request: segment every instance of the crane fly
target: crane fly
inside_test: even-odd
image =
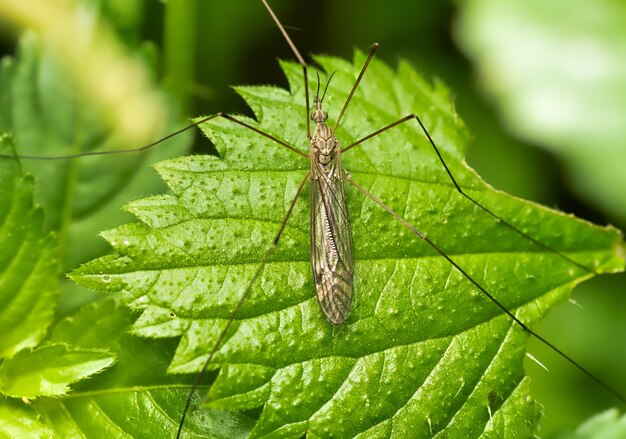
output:
[[[377,205],[393,217],[414,236],[425,242],[440,259],[484,295],[514,323],[553,349],[612,393],[616,392],[533,331],[494,296],[495,292],[483,286],[459,263],[440,248],[437,244],[398,213],[355,181],[342,169],[341,154],[354,148],[361,148],[362,144],[387,131],[411,123],[416,124],[430,144],[435,158],[439,160],[441,169],[449,178],[449,184],[478,211],[495,218],[498,227],[521,236],[534,246],[568,264],[574,269],[591,273],[595,270],[544,244],[500,217],[474,199],[461,188],[422,121],[414,114],[407,115],[355,140],[342,149],[335,133],[346,110],[366,71],[377,45],[373,47],[348,95],[332,129],[326,124],[328,115],[322,106],[331,79],[327,80],[325,90],[320,96],[320,80],[313,98],[313,112],[309,107],[309,90],[307,65],[266,1],[262,0],[297,58],[303,71],[307,132],[310,143],[309,154],[304,153],[275,134],[263,130],[242,119],[220,113],[197,121],[192,126],[200,125],[212,119],[220,119],[239,128],[250,130],[270,141],[309,159],[309,171],[299,185],[273,242],[247,283],[225,325],[213,339],[197,379],[187,399],[178,428],[179,436],[183,430],[185,418],[196,388],[200,384],[203,374],[212,363],[221,347],[229,341],[229,330],[239,323],[237,318],[256,283],[262,282],[262,274],[267,267],[307,182],[310,181],[310,252],[312,277],[319,303],[331,330],[350,326],[350,320],[341,326],[349,314],[354,282],[354,253],[351,228],[344,185],[362,193],[372,205]],[[486,394],[484,416],[492,417],[498,409],[499,391],[489,390]],[[354,343],[352,330],[357,331],[359,325],[365,326],[364,320],[357,320],[344,332],[345,342],[338,337],[335,343]],[[439,422],[434,415],[422,420],[428,424],[432,434]],[[462,381],[456,394],[467,391]],[[103,282],[110,282],[112,277],[108,275],[102,275]],[[369,294],[357,287],[354,294]],[[310,133],[311,120],[315,125],[314,133]],[[149,149],[162,141],[138,149]],[[373,337],[374,343],[382,343]],[[450,274],[450,283],[455,282]]]
[[[311,116],[316,125],[311,142],[310,154],[311,168],[310,174],[311,190],[311,235],[311,263],[318,301],[325,315],[332,324],[341,324],[347,317],[352,302],[354,267],[354,260],[352,234],[343,187],[344,173],[341,163],[339,143],[333,132],[326,123],[328,115],[322,108],[323,95],[321,99],[316,94],[314,102],[314,110]]]

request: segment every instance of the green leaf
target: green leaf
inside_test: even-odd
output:
[[[129,309],[111,300],[104,301],[83,307],[78,313],[60,322],[51,335],[51,342],[59,344],[70,343],[87,352],[105,349],[116,357],[116,362],[104,372],[72,386],[72,392],[65,398],[39,398],[30,405],[54,432],[54,437],[101,437],[104,432],[113,431],[117,437],[150,438],[165,436],[164,431],[173,432],[177,429],[183,407],[181,403],[187,396],[191,377],[177,377],[166,374],[166,368],[175,348],[175,340],[144,340],[129,334],[129,327],[135,319]],[[193,401],[193,410],[189,413],[187,429],[199,437],[222,438],[226,439],[247,437],[251,423],[247,415],[195,408],[201,403],[196,396]]]
[[[619,439],[626,436],[626,416],[619,416],[619,412],[615,409],[611,409],[590,418],[578,427],[575,432],[563,432],[556,435],[555,439]]]
[[[19,438],[24,437],[42,439],[53,437],[52,432],[45,424],[34,409],[28,406],[23,402],[5,398],[0,395],[0,437],[5,438]]]
[[[250,437],[328,437],[428,437],[527,436],[536,432],[540,409],[530,396],[522,365],[527,334],[429,246],[365,196],[346,184],[355,248],[355,299],[350,317],[343,325],[332,327],[324,318],[315,299],[309,259],[308,187],[303,191],[278,245],[209,368],[219,371],[209,393],[209,406],[222,410],[261,410]],[[82,286],[118,293],[124,302],[141,313],[132,332],[150,338],[182,337],[168,371],[175,373],[198,372],[277,233],[309,164],[305,159],[231,122],[215,119],[203,127],[220,152],[220,158],[196,156],[163,162],[155,167],[175,195],[154,197],[131,203],[125,208],[141,221],[102,233],[117,253],[82,266],[71,275]],[[422,231],[512,312],[530,326],[556,304],[566,300],[573,286],[593,275],[517,234],[458,194],[415,121],[395,128],[346,153],[342,160],[353,179]],[[501,193],[486,185],[463,161],[469,135],[451,107],[449,92],[440,83],[428,84],[403,62],[396,73],[379,61],[372,62],[336,134],[344,146],[408,114],[419,113],[461,186],[475,199],[529,235],[599,273],[622,270],[621,234]],[[292,93],[272,87],[241,87],[237,89],[254,111],[263,130],[307,151],[304,99],[300,66],[283,62]],[[327,73],[336,71],[324,102],[332,126],[365,58],[357,53],[355,65],[329,56],[315,58]]]
[[[56,238],[45,231],[43,225],[44,220],[42,209],[33,206],[33,197],[34,183],[32,177],[23,175],[19,162],[15,160],[0,160],[0,180],[3,186],[0,192],[0,240],[2,247],[0,254],[0,340],[0,358],[10,357],[22,349],[38,345],[45,336],[54,315],[54,310],[58,300],[58,286],[56,279],[59,269],[59,263],[55,253],[58,251]],[[0,134],[0,154],[15,154],[12,138],[5,134]]]
[[[156,342],[140,339],[129,334],[128,329],[134,319],[128,309],[109,299],[83,308],[78,313],[61,321],[50,336],[53,346],[37,350],[33,354],[21,353],[16,356],[9,367],[14,368],[24,361],[28,370],[41,366],[46,374],[51,363],[65,360],[70,357],[54,350],[69,350],[75,359],[77,354],[90,357],[105,350],[113,353],[118,360],[104,372],[72,385],[72,392],[65,397],[46,398],[41,397],[29,402],[28,406],[18,400],[7,400],[0,397],[0,431],[10,437],[100,437],[103,431],[115,431],[120,435],[137,438],[161,437],[164,430],[175,431],[182,413],[181,401],[186,398],[191,380],[166,375],[167,366],[175,347],[173,339]],[[198,437],[222,438],[226,439],[247,437],[251,422],[247,416],[212,410],[194,409],[188,416],[187,431],[192,431]],[[2,373],[5,383],[25,389],[7,377],[4,365]],[[35,353],[45,357],[33,364]],[[193,401],[193,407],[197,407],[201,401],[196,397]],[[27,387],[33,382],[25,381]]]
[[[46,344],[33,350],[23,350],[16,354],[13,358],[5,360],[0,367],[0,390],[3,394],[19,398],[33,399],[42,396],[54,396],[66,394],[70,389],[70,385],[103,370],[111,365],[114,361],[114,357],[105,351],[82,349],[63,344]]]

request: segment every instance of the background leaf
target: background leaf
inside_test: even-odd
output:
[[[0,358],[10,357],[22,349],[38,345],[45,336],[54,315],[54,309],[58,300],[58,285],[53,281],[59,269],[59,262],[56,258],[57,244],[55,237],[43,230],[43,210],[33,206],[33,178],[23,175],[19,162],[15,160],[0,160],[0,179],[4,188],[0,192],[0,240],[2,247],[0,254],[0,334]],[[5,134],[0,134],[0,154],[14,154],[13,139]]]
[[[22,350],[12,358],[4,361],[0,367],[0,391],[6,395],[19,398],[33,399],[42,396],[56,396],[66,394],[69,390],[70,385],[91,375],[100,372],[114,362],[114,357],[102,351],[80,349],[62,344],[46,344],[33,350]]]
[[[2,396],[0,399],[0,434],[4,437],[10,438],[17,437],[47,438],[51,437],[52,433],[50,429],[40,418],[37,412],[32,408],[26,405],[21,401],[9,399]]]
[[[51,336],[51,343],[71,343],[85,350],[105,349],[115,355],[116,363],[105,372],[73,386],[73,392],[66,398],[40,398],[32,402],[32,406],[53,430],[55,437],[69,437],[77,435],[87,437],[100,437],[103,431],[113,431],[116,435],[137,438],[162,437],[165,431],[174,432],[178,425],[182,409],[182,402],[186,398],[190,384],[188,380],[166,375],[165,370],[175,346],[174,340],[148,341],[129,335],[129,326],[134,319],[128,309],[111,300],[83,307],[77,314],[60,322]],[[195,433],[195,437],[232,438],[244,437],[249,424],[245,415],[203,410],[194,410],[190,413],[188,429]],[[194,398],[194,407],[200,400]]]
[[[575,432],[562,432],[556,438],[561,439],[618,439],[622,437],[626,434],[626,419],[624,416],[620,417],[618,410],[608,410],[591,418],[578,427]]]
[[[540,411],[529,396],[522,365],[526,335],[445,261],[373,203],[349,188],[348,206],[354,228],[356,261],[355,306],[346,324],[332,328],[317,308],[308,260],[308,211],[305,190],[274,256],[268,264],[210,369],[222,366],[209,394],[212,407],[238,409],[263,407],[251,437],[267,435],[363,436],[454,434],[532,434]],[[84,265],[71,276],[86,287],[120,292],[125,303],[142,312],[134,327],[134,333],[154,338],[182,336],[169,372],[197,373],[272,239],[309,164],[304,159],[226,121],[207,123],[206,131],[220,151],[220,158],[198,156],[163,162],[156,167],[176,196],[149,198],[127,206],[142,222],[116,228],[103,235],[118,253]],[[346,154],[343,161],[353,178],[421,229],[526,323],[538,320],[552,305],[566,299],[573,286],[591,275],[507,229],[456,193],[417,125],[403,125]],[[382,62],[374,61],[337,134],[344,146],[403,115],[419,111],[463,187],[489,208],[543,242],[600,271],[620,270],[624,260],[616,253],[622,239],[615,229],[598,227],[500,193],[485,185],[461,160],[468,136],[448,101],[448,91],[440,84],[430,87],[405,63],[401,63],[397,75]],[[256,114],[263,129],[306,150],[303,95],[299,65],[282,64],[293,92],[267,87],[237,88]],[[343,103],[365,57],[358,53],[355,67],[338,58],[316,57],[326,72],[337,71],[324,104],[331,110]]]
[[[621,55],[626,48],[626,31],[622,25],[626,16],[626,4],[605,0],[577,7],[566,1],[549,2],[529,1],[510,4],[487,0],[465,1],[458,27],[460,41],[467,54],[475,60],[482,79],[482,84],[500,108],[508,126],[518,136],[552,150],[563,158],[571,185],[589,201],[611,212],[615,219],[626,219],[626,202],[621,191],[613,190],[626,184],[626,178],[621,165],[626,159],[623,143],[626,132],[623,123],[623,103],[626,96],[625,61]]]
[[[124,137],[110,126],[110,114],[101,111],[75,84],[77,66],[67,63],[58,50],[51,49],[40,35],[27,32],[20,40],[15,59],[4,58],[0,75],[2,87],[0,129],[13,135],[18,155],[43,156],[60,156],[90,151],[120,150],[138,146],[139,141],[147,143],[173,130],[172,125],[160,126],[158,132]],[[59,243],[57,256],[63,273],[90,259],[102,254],[106,248],[97,233],[129,218],[119,211],[119,206],[127,200],[163,190],[162,183],[149,168],[149,163],[180,154],[186,149],[187,140],[183,135],[167,147],[141,154],[127,155],[121,161],[118,156],[98,156],[83,160],[42,161],[36,160],[24,160],[23,167],[36,177],[35,202],[41,205],[46,213],[45,228],[57,232]],[[148,62],[155,57],[150,45],[127,50],[126,58],[108,61],[122,70],[133,60],[143,76],[149,76]],[[93,297],[63,281],[62,307],[68,310]],[[98,39],[98,26],[80,28],[84,31],[74,38],[91,42],[93,52],[103,51],[108,53],[106,48],[95,46]],[[162,108],[154,111],[162,111],[173,124],[178,118],[175,111],[165,110],[166,100],[161,91],[154,90],[155,84],[146,84],[139,88],[160,95]],[[100,19],[99,10],[93,7],[75,11],[74,21],[80,15],[96,24]],[[91,58],[86,57],[81,62],[88,63]],[[142,98],[127,96],[134,101]]]

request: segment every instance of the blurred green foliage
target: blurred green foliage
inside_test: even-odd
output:
[[[479,0],[466,3],[462,11],[458,35],[460,42],[481,73],[481,85],[492,97],[508,127],[517,135],[551,151],[562,160],[569,184],[591,204],[609,212],[614,219],[626,221],[626,192],[615,189],[626,186],[626,175],[623,165],[626,161],[626,126],[624,119],[626,96],[626,61],[623,55],[626,51],[626,3],[612,0],[601,0],[593,2],[558,0],[547,2],[541,0],[507,3],[490,0]]]

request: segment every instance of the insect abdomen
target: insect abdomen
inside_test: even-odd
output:
[[[348,316],[352,300],[354,265],[352,234],[346,206],[342,178],[333,172],[326,173],[317,168],[312,172],[311,187],[311,262],[317,297],[321,308],[329,321],[333,324],[341,324]]]

